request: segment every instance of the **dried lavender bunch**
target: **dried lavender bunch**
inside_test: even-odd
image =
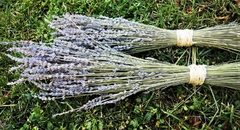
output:
[[[234,23],[227,25],[221,25],[214,27],[197,30],[169,30],[158,28],[154,26],[142,24],[135,22],[129,21],[125,19],[121,18],[111,18],[100,16],[97,18],[89,17],[81,15],[73,15],[67,14],[62,17],[54,16],[54,19],[48,25],[58,31],[53,34],[58,36],[55,40],[55,42],[62,41],[70,41],[75,43],[81,43],[83,46],[92,47],[95,40],[103,45],[111,47],[119,51],[124,51],[131,54],[141,52],[158,48],[162,48],[176,45],[179,46],[192,46],[192,45],[208,47],[214,47],[235,52],[240,53],[240,25]]]
[[[11,69],[11,71],[18,69],[22,69],[21,78],[14,82],[9,83],[9,85],[19,84],[26,81],[33,83],[43,91],[34,96],[43,100],[65,99],[70,97],[94,95],[99,96],[89,101],[81,107],[76,109],[54,115],[53,117],[75,111],[79,111],[89,109],[96,106],[114,103],[138,92],[146,92],[171,86],[176,86],[180,84],[189,83],[196,85],[200,85],[204,83],[240,90],[240,63],[225,64],[217,66],[180,66],[171,64],[155,62],[134,57],[100,45],[96,46],[92,49],[86,48],[79,44],[75,44],[70,42],[60,42],[52,43],[50,47],[43,44],[36,44],[32,42],[22,41],[20,45],[15,47],[11,47],[8,51],[21,53],[26,56],[21,58],[7,54],[11,59],[21,63],[20,65]]]

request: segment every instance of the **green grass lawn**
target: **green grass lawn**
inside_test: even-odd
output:
[[[147,93],[139,93],[114,104],[97,107],[93,109],[76,113],[72,113],[54,118],[51,118],[52,114],[64,112],[72,108],[77,108],[93,97],[83,97],[52,101],[43,101],[31,97],[31,95],[39,91],[34,85],[27,82],[21,85],[7,86],[7,83],[18,79],[20,72],[8,73],[8,69],[17,64],[9,59],[4,54],[9,46],[0,45],[0,129],[17,129],[28,130],[46,129],[50,130],[89,129],[172,129],[223,129],[223,130],[240,128],[240,95],[239,91],[228,89],[222,87],[205,85],[198,87],[195,94],[192,86],[185,84],[177,86],[172,86],[162,90],[158,90]],[[233,0],[210,0],[206,2],[202,0],[164,0],[149,0],[147,3],[146,0],[114,0],[41,0],[38,1],[24,0],[15,1],[13,0],[0,0],[0,41],[28,40],[50,42],[55,38],[49,34],[55,30],[49,28],[45,19],[51,20],[52,15],[62,15],[68,12],[74,14],[81,14],[89,16],[97,16],[102,15],[110,17],[123,17],[129,20],[135,21],[146,24],[154,25],[161,28],[170,29],[181,29],[185,28],[198,29],[233,22],[240,22],[240,4]],[[152,57],[162,61],[184,65],[188,65],[190,54],[190,48],[184,48],[172,47],[150,51],[146,53],[137,54],[138,57]],[[197,59],[197,63],[211,65],[227,62],[240,61],[239,54],[212,48],[198,48]]]

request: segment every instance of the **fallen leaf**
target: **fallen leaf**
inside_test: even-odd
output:
[[[239,8],[240,8],[240,0],[235,0]]]
[[[6,94],[5,93],[4,98],[8,98],[10,95],[11,94]]]
[[[194,122],[193,126],[197,126],[202,122],[200,121],[196,121],[198,122]]]
[[[192,10],[191,9],[187,9],[185,12],[188,14],[193,14]]]
[[[181,5],[181,0],[177,0],[178,5]]]
[[[155,123],[155,127],[159,127],[160,125],[160,121],[158,121]]]
[[[206,5],[203,5],[202,7],[198,9],[198,11],[199,13],[207,9],[208,9],[210,8]]]
[[[229,15],[226,16],[218,17],[219,20],[228,20],[229,16]]]

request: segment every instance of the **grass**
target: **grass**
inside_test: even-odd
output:
[[[147,93],[139,93],[115,104],[108,105],[97,107],[91,110],[74,113],[55,118],[50,118],[53,114],[76,108],[87,102],[90,97],[84,97],[45,102],[31,97],[31,95],[39,90],[33,85],[29,83],[15,86],[7,86],[6,83],[17,79],[20,73],[19,72],[9,73],[8,69],[16,64],[4,55],[8,47],[1,45],[0,50],[0,69],[0,129],[44,129],[55,130],[60,129],[64,130],[71,129],[167,129],[236,129],[240,127],[240,95],[239,91],[213,86],[204,85],[198,88],[195,94],[192,86],[185,84],[178,86],[169,87],[163,90],[158,90]],[[234,22],[240,22],[240,9],[237,2],[229,0],[211,0],[207,2],[200,0],[199,1],[181,0],[176,1],[168,0],[164,1],[154,0],[147,2],[143,0],[133,0],[130,2],[127,0],[118,1],[104,0],[84,0],[80,1],[74,0],[31,1],[25,0],[14,1],[6,0],[0,0],[0,41],[26,40],[41,41],[52,41],[53,37],[49,34],[54,30],[49,29],[44,19],[51,19],[51,15],[61,15],[67,12],[82,14],[89,16],[93,16],[104,15],[110,17],[123,17],[127,19],[168,29],[191,28],[196,29]],[[135,55],[143,58],[148,57],[152,57],[162,61],[184,65],[189,65],[191,54],[191,49],[173,47],[146,52]],[[212,48],[198,48],[197,59],[197,63],[211,65],[227,62],[239,61],[239,54],[235,54],[225,51]]]

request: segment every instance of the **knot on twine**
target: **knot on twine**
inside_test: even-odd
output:
[[[202,85],[204,83],[206,76],[207,72],[206,71],[206,65],[191,65],[189,66],[190,70],[190,77],[189,84],[196,85]]]
[[[185,29],[187,30],[176,30],[177,36],[177,46],[181,47],[185,46],[186,47],[194,45],[193,44],[193,30]]]

